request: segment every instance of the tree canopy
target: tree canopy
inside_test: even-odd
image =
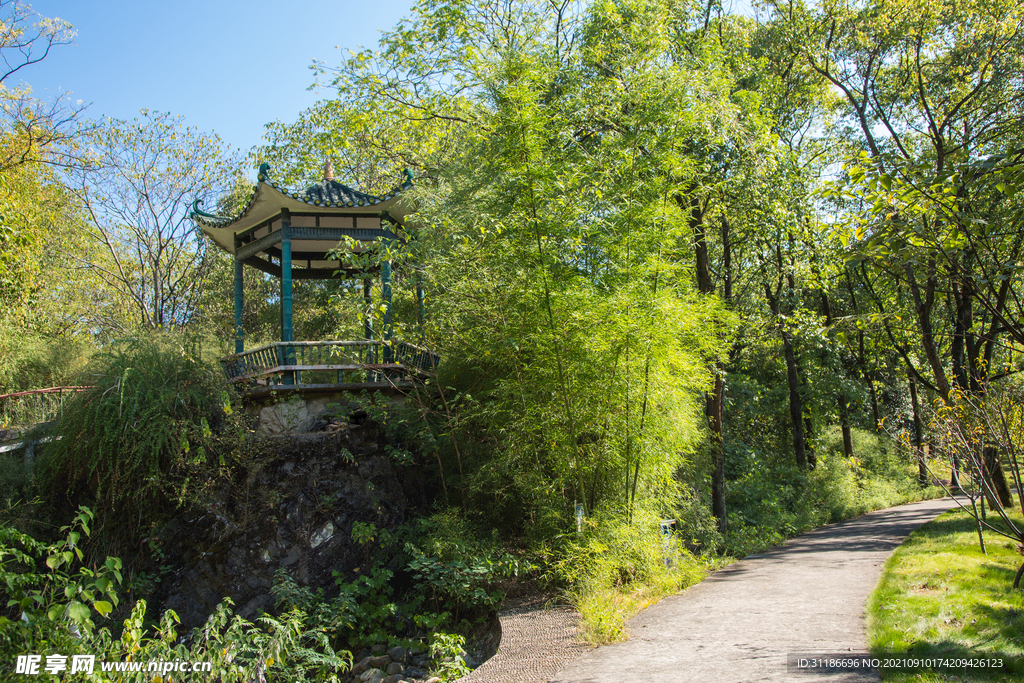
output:
[[[673,0],[601,0],[567,3],[422,0],[371,49],[316,67],[318,82],[330,95],[289,122],[272,122],[247,163],[268,163],[274,182],[293,189],[317,181],[328,158],[341,180],[366,193],[384,194],[413,173],[411,239],[364,255],[392,261],[398,338],[425,344],[446,360],[422,401],[420,436],[443,470],[445,491],[460,506],[494,499],[493,514],[519,520],[562,519],[578,504],[630,515],[641,505],[669,516],[683,504],[714,512],[720,533],[757,476],[779,484],[857,470],[862,439],[902,438],[904,456],[922,464],[924,406],[999,387],[1016,391],[1024,333],[1020,323],[1021,47],[1022,10],[1008,3],[872,0],[812,3],[766,0],[755,17],[727,12],[720,4]],[[245,205],[252,188],[232,151],[171,115],[144,111],[135,121],[50,122],[51,138],[32,137],[33,118],[10,107],[0,174],[5,220],[0,231],[0,294],[9,305],[5,324],[87,339],[96,346],[141,329],[200,331],[227,349],[233,325],[231,265],[186,218],[194,199],[229,214]],[[296,334],[309,340],[359,335],[364,318],[384,315],[355,277],[296,288]],[[33,18],[19,3],[6,4],[17,15],[1,49],[12,73],[72,36],[70,26]],[[275,338],[280,299],[272,278],[246,271],[244,323],[261,342]],[[417,286],[426,288],[426,320],[416,317]],[[736,515],[737,534],[757,527],[756,518]]]

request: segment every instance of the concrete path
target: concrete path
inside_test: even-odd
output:
[[[880,681],[876,671],[809,672],[797,670],[795,658],[836,654],[867,656],[864,617],[865,601],[879,579],[885,560],[914,529],[955,505],[949,497],[882,510],[809,532],[775,549],[740,560],[698,584],[645,610],[627,624],[632,638],[624,643],[600,647],[570,662],[551,679],[551,683],[747,683],[753,681]]]

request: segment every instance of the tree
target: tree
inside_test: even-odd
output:
[[[0,150],[0,172],[28,162],[62,165],[66,165],[73,160],[74,150],[65,144],[76,138],[80,132],[78,124],[83,105],[69,103],[58,97],[48,102],[32,96],[30,87],[24,84],[15,85],[10,81],[25,68],[44,60],[54,47],[71,44],[75,34],[72,26],[60,18],[45,18],[33,11],[31,6],[18,0],[0,0],[0,115],[6,139]]]
[[[294,166],[311,168],[327,154],[359,150],[388,164],[417,166],[422,272],[434,296],[426,336],[442,355],[462,398],[469,450],[492,455],[487,465],[477,458],[460,486],[469,496],[487,480],[533,510],[569,510],[573,499],[590,508],[619,506],[622,510],[671,497],[673,474],[699,434],[688,388],[702,387],[731,327],[717,296],[695,297],[682,247],[692,232],[673,196],[700,172],[686,162],[685,137],[707,139],[722,121],[733,130],[731,105],[722,102],[717,72],[705,78],[693,64],[665,71],[661,57],[673,52],[673,5],[630,3],[578,9],[513,4],[506,15],[487,4],[424,2],[399,29],[384,36],[381,53],[353,55],[334,75],[342,99],[308,113],[298,126],[316,121],[321,152],[310,155],[302,144]],[[373,168],[350,165],[354,178],[371,185],[383,174]]]
[[[91,346],[90,333],[96,320],[95,312],[102,309],[109,293],[78,264],[73,255],[87,255],[92,246],[78,228],[81,208],[51,168],[38,164],[24,164],[0,173],[0,201],[5,207],[0,231],[7,235],[6,245],[0,248],[0,393],[65,384],[80,367]]]
[[[917,0],[910,3],[869,2],[827,3],[813,9],[800,2],[771,2],[779,23],[785,26],[791,52],[841,93],[845,106],[845,137],[860,149],[848,162],[830,195],[845,201],[843,221],[850,227],[846,238],[891,343],[907,367],[913,383],[932,391],[950,405],[962,392],[978,398],[989,392],[991,383],[1019,370],[1013,366],[1013,347],[1024,342],[1019,294],[1022,273],[1018,264],[1024,240],[1019,229],[1022,206],[1015,193],[1020,184],[1024,142],[1024,118],[1019,77],[1024,43],[1024,10],[1012,3]],[[916,348],[910,348],[893,328],[904,316],[913,323]],[[1002,478],[1002,467],[978,468],[979,476]]]
[[[0,0],[0,331],[0,391],[48,386],[65,380],[80,364],[92,310],[96,310],[92,284],[76,268],[69,254],[89,250],[74,228],[78,207],[51,167],[66,167],[78,155],[73,143],[82,130],[78,120],[83,106],[69,104],[58,97],[48,102],[34,97],[26,84],[14,82],[28,68],[46,58],[54,47],[69,44],[75,35],[70,25],[59,19],[42,18],[20,0]]]
[[[194,201],[207,201],[233,184],[236,159],[217,138],[184,126],[182,118],[143,110],[141,117],[130,121],[107,119],[91,137],[87,165],[69,172],[68,181],[87,212],[83,228],[100,248],[102,256],[80,261],[95,272],[109,287],[122,293],[124,310],[109,319],[114,328],[129,328],[133,323],[149,329],[171,329],[186,325],[192,321],[210,263],[207,242],[188,215]]]
[[[12,293],[34,287],[29,274],[32,258],[27,254],[39,249],[46,231],[43,225],[25,221],[37,199],[53,189],[52,179],[32,166],[39,163],[57,164],[66,157],[66,150],[59,149],[58,143],[65,141],[74,133],[68,129],[78,112],[65,112],[59,103],[48,105],[32,98],[27,85],[13,86],[7,81],[22,69],[45,59],[53,47],[70,43],[74,35],[70,25],[59,19],[42,18],[19,0],[0,0],[0,131],[0,293],[10,301]],[[42,192],[32,192],[38,186]]]
[[[979,392],[994,369],[999,336],[1006,333],[1023,342],[1015,293],[1019,276],[1016,263],[1022,244],[1017,224],[1020,204],[1003,191],[1016,188],[1024,123],[1019,78],[1024,31],[1024,9],[1004,2],[954,3],[922,0],[911,3],[830,3],[814,10],[795,2],[771,5],[790,33],[790,50],[841,93],[846,105],[847,134],[863,151],[847,164],[846,184],[839,187],[850,200],[851,237],[862,257],[907,288],[930,380],[912,367],[916,379],[947,397],[952,389]],[[936,328],[943,319],[953,320],[947,335]],[[949,338],[948,365],[940,345]]]

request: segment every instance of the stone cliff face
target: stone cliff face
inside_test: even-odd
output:
[[[162,609],[173,608],[186,628],[200,625],[225,596],[232,597],[239,615],[251,619],[275,605],[271,590],[277,570],[284,569],[300,585],[324,589],[329,596],[334,585],[333,571],[344,572],[350,581],[356,568],[368,559],[367,550],[351,542],[352,522],[367,522],[388,530],[400,524],[416,509],[424,509],[428,500],[423,473],[414,466],[399,466],[384,454],[384,437],[373,423],[357,417],[352,421],[319,419],[314,432],[290,436],[256,436],[251,461],[237,467],[235,479],[203,509],[192,510],[172,522],[151,539],[166,559],[160,571],[163,575],[154,596]]]

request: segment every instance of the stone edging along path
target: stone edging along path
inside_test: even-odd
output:
[[[646,681],[720,683],[745,683],[749,681],[880,681],[874,670],[849,671],[830,675],[799,672],[786,665],[795,658],[839,654],[866,654],[864,603],[880,577],[886,559],[914,529],[956,505],[948,497],[882,510],[808,532],[778,547],[733,563],[679,594],[665,598],[627,623],[631,636],[628,641],[591,650],[574,639],[578,616],[569,608],[543,609],[543,605],[529,605],[501,613],[502,639],[497,654],[459,683],[617,683]]]

